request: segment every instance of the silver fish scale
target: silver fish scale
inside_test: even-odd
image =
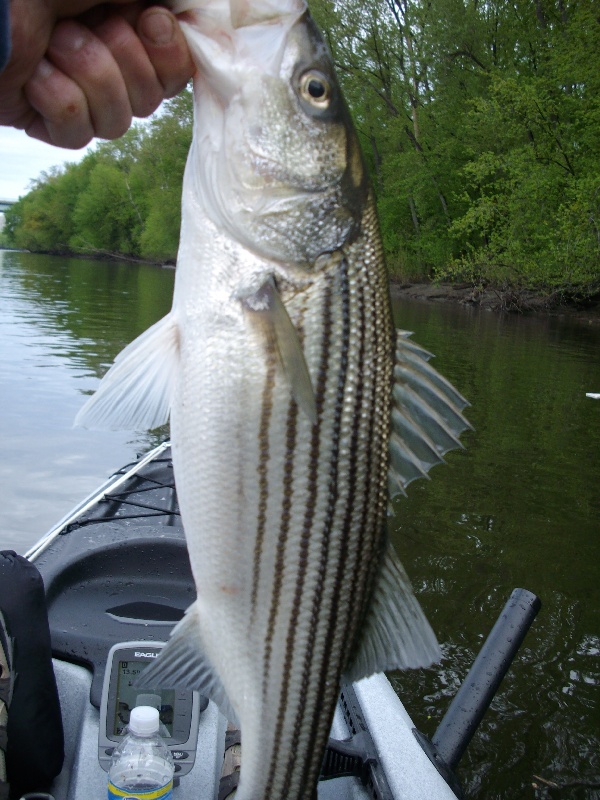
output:
[[[278,730],[277,740],[256,743],[263,770],[264,798],[299,798],[312,795],[339,690],[339,679],[359,635],[381,550],[386,499],[388,420],[391,395],[392,347],[389,305],[373,210],[370,205],[361,237],[348,248],[345,260],[319,276],[306,291],[284,302],[300,333],[316,395],[318,420],[314,427],[297,407],[283,378],[266,369],[261,420],[258,501],[254,539],[257,558],[250,607],[251,639],[263,643],[262,686],[264,720],[257,730]],[[252,760],[253,743],[244,744],[244,759]],[[250,471],[245,480],[255,482],[257,474]],[[256,791],[258,776],[249,779]]]

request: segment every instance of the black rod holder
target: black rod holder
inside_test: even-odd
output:
[[[494,696],[533,621],[541,607],[541,600],[529,590],[516,588],[512,593],[476,658],[467,676],[452,701],[432,738],[432,742],[441,758],[451,770],[455,769]]]

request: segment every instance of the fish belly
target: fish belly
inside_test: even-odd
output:
[[[239,303],[222,306],[224,313],[199,314],[182,326],[180,379],[172,411],[173,458],[180,504],[198,595],[198,614],[202,644],[239,718],[244,738],[239,800],[312,798],[339,688],[340,676],[352,655],[367,608],[381,550],[386,497],[387,449],[391,362],[387,300],[378,283],[344,265],[317,276],[309,289],[282,297],[300,337],[315,392],[318,419],[314,425],[295,402],[273,346],[261,338]]]

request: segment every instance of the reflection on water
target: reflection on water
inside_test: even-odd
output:
[[[447,455],[448,466],[432,470],[431,481],[413,485],[408,498],[396,503],[391,533],[442,645],[444,658],[441,668],[394,675],[394,683],[422,731],[432,734],[513,588],[524,587],[541,596],[543,607],[457,771],[470,798],[600,798],[600,733],[598,633],[600,629],[600,404],[584,396],[600,383],[600,329],[572,325],[557,319],[507,317],[460,308],[400,302],[395,306],[397,325],[415,331],[415,338],[438,356],[435,366],[455,383],[473,405],[466,413],[476,430],[463,437],[467,450]],[[564,787],[551,795],[535,774]]]
[[[148,449],[160,434],[150,435],[145,431],[101,432],[73,428],[74,416],[120,349],[169,310],[174,272],[147,266],[118,264],[0,251],[0,427],[2,503],[0,545],[23,552],[80,500],[94,489],[113,471]]]
[[[389,529],[443,647],[444,662],[433,669],[392,676],[397,689],[420,729],[431,735],[513,588],[526,587],[540,596],[544,606],[457,771],[469,797],[490,800],[559,797],[569,800],[600,799],[599,699],[600,617],[600,402],[585,398],[585,392],[600,391],[600,329],[570,325],[557,319],[512,317],[413,302],[395,304],[396,323],[438,356],[435,364],[473,404],[466,414],[476,429],[463,437],[467,449],[447,455],[448,465],[434,468],[431,480],[411,484],[408,498],[399,500]],[[160,435],[139,431],[104,433],[71,428],[76,413],[121,348],[169,310],[173,279],[172,270],[0,252],[0,429],[2,497],[0,545],[22,552],[111,471],[150,447]],[[551,795],[535,774],[565,787]]]

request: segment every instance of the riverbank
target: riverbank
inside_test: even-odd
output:
[[[527,289],[502,289],[489,286],[483,288],[467,283],[435,283],[402,281],[392,276],[390,282],[392,296],[427,302],[447,302],[475,306],[491,311],[524,314],[542,314],[567,317],[585,324],[600,326],[600,291],[587,295],[566,295],[563,291],[544,294]],[[167,269],[175,269],[176,265],[174,260],[151,260],[126,256],[110,251],[49,253],[39,251],[37,255],[50,255],[61,258],[75,258],[91,260],[120,262],[139,265],[147,265]],[[0,245],[0,250],[10,250],[18,252],[32,252]]]
[[[541,314],[567,317],[585,324],[600,326],[600,292],[588,297],[568,296],[561,292],[557,292],[545,295],[526,289],[499,289],[491,287],[477,287],[467,283],[456,284],[444,283],[417,283],[396,281],[392,278],[390,282],[391,292],[394,298],[405,298],[433,303],[446,302],[475,306],[491,311],[524,314]]]

